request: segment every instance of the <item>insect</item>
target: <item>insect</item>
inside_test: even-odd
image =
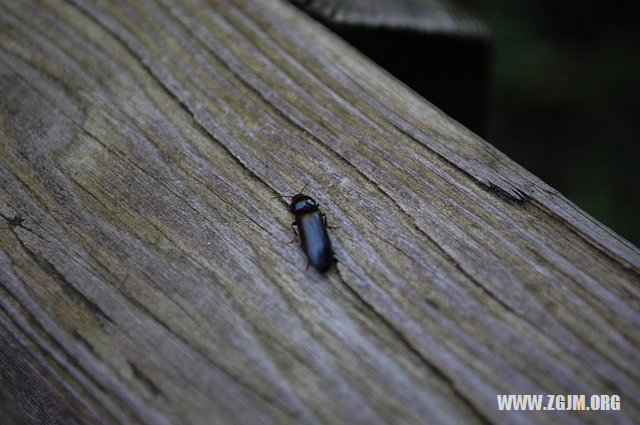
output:
[[[307,267],[310,265],[320,272],[326,272],[331,266],[334,260],[331,244],[328,234],[327,229],[326,215],[320,212],[318,203],[312,198],[302,193],[307,185],[305,185],[299,193],[293,196],[289,205],[289,210],[295,217],[295,221],[291,224],[297,237],[294,226],[297,227],[300,235],[301,245],[307,257]]]

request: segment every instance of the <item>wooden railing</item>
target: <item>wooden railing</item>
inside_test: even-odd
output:
[[[87,2],[83,0],[33,2],[26,0],[0,3],[0,420],[9,423],[391,424],[512,423],[634,423],[640,419],[640,251],[478,137],[416,95],[313,20],[285,2],[269,0]],[[297,243],[290,244],[292,217],[280,195],[295,194],[304,185],[326,214],[337,264],[325,275],[305,267],[305,255]],[[497,394],[619,394],[621,411],[577,412],[499,412]]]

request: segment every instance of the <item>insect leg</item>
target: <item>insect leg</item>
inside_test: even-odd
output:
[[[298,235],[297,231],[296,231],[294,226],[297,226],[297,223],[295,222],[294,221],[291,225],[291,227],[294,233],[294,238],[289,241],[286,243],[291,243],[295,241],[297,239]]]
[[[336,229],[341,228],[338,226],[329,226],[327,222],[326,214],[322,213],[321,214],[321,215],[324,221],[326,227],[330,229]]]

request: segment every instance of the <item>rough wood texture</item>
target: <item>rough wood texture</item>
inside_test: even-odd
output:
[[[636,423],[640,418],[639,360],[640,252],[479,138],[415,95],[293,7],[277,0],[103,2],[15,0],[0,3],[0,380],[2,417],[33,423],[371,424],[462,423]],[[307,270],[300,246],[289,244],[291,216],[277,193],[293,194],[305,183],[337,229],[330,231],[339,263],[325,276]],[[623,408],[618,412],[498,412],[495,394],[620,394]]]

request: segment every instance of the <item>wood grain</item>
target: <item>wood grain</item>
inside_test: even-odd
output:
[[[255,424],[578,423],[636,423],[640,418],[640,251],[469,131],[420,98],[292,6],[276,0],[90,2],[25,0],[0,2],[0,385],[5,416],[29,423]],[[338,264],[327,276],[305,270],[301,247],[289,243],[291,218],[278,194],[294,194],[304,185],[328,215]],[[604,412],[499,412],[495,394],[619,394],[623,410]]]

